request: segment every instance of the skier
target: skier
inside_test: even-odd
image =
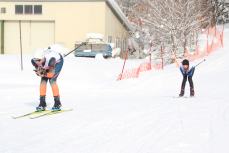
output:
[[[61,106],[59,90],[57,83],[57,79],[60,72],[62,68],[64,60],[61,54],[53,50],[49,47],[48,48],[48,49],[41,51],[37,52],[32,60],[31,59],[32,64],[35,68],[35,70],[34,70],[37,75],[41,77],[40,88],[40,102],[37,108],[35,109],[38,111],[44,111],[46,108],[46,99],[45,101],[47,84],[48,80],[51,86],[54,99],[54,105],[52,108],[53,111],[57,111],[61,110]]]
[[[185,87],[187,79],[188,79],[190,87],[190,96],[193,97],[195,95],[193,82],[192,78],[194,74],[195,68],[194,66],[190,68],[189,67],[189,61],[186,59],[185,58],[182,62],[182,66],[180,66],[180,70],[183,76],[183,82],[182,80],[181,90],[179,95],[180,97],[184,96],[185,91]]]

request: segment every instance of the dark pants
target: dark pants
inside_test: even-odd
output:
[[[194,89],[194,85],[193,82],[192,77],[185,75],[184,74],[181,88],[181,90],[185,90],[185,86],[188,78],[189,86],[190,84],[190,89]]]

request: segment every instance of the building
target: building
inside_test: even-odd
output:
[[[42,48],[54,43],[61,44],[70,49],[74,48],[75,43],[79,41],[85,41],[87,33],[99,33],[104,35],[105,41],[115,43],[119,47],[124,48],[126,40],[128,37],[129,31],[131,27],[118,5],[114,0],[0,0],[0,50],[1,54],[16,54],[20,53],[20,49],[22,48],[23,53],[32,53],[37,48]]]

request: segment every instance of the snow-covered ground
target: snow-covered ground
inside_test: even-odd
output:
[[[24,71],[20,71],[20,56],[4,55],[0,56],[0,153],[105,153],[229,153],[229,61],[229,43],[229,30],[225,29],[225,47],[205,58],[208,60],[197,68],[193,79],[196,93],[196,98],[175,98],[179,93],[182,77],[178,69],[173,65],[168,66],[162,71],[152,71],[141,73],[140,78],[120,81],[115,81],[122,68],[123,61],[116,59],[104,60],[66,57],[63,69],[58,79],[61,95],[61,99],[62,103],[65,108],[73,108],[73,111],[32,120],[28,118],[16,119],[11,118],[12,115],[29,112],[35,109],[39,101],[39,79],[34,73],[30,61],[31,57],[28,56],[24,57]],[[50,88],[48,88],[47,100],[49,108],[54,104]],[[189,95],[189,86],[187,83],[186,88],[186,95]],[[132,59],[128,64],[136,62]],[[190,64],[194,65],[198,60]]]

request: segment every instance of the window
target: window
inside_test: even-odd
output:
[[[108,36],[108,43],[112,43],[112,36]]]
[[[125,50],[126,52],[127,48],[127,39],[125,39],[127,38],[123,39],[123,50]]]
[[[23,14],[23,5],[15,5],[15,14]]]
[[[1,10],[0,14],[1,13],[6,13],[6,8],[2,7]]]
[[[121,50],[125,50],[125,40],[123,38],[121,41]]]
[[[31,5],[25,5],[24,8],[25,14],[33,14],[33,6]]]
[[[42,5],[34,5],[34,14],[42,14]]]
[[[15,5],[15,14],[42,14],[42,5]],[[1,11],[2,13],[2,9],[1,7]]]
[[[116,48],[120,48],[121,47],[120,42],[120,38],[118,36],[115,41]]]

